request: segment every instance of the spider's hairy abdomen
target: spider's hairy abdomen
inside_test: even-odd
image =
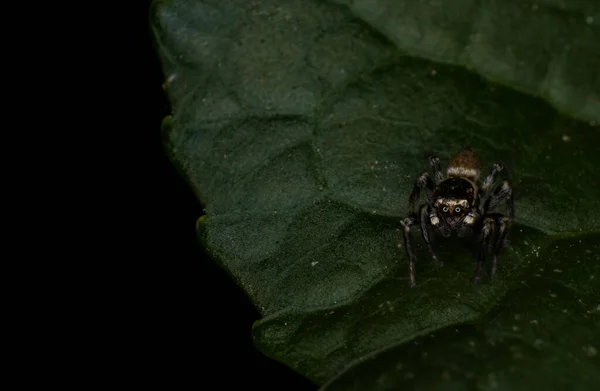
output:
[[[469,147],[468,147],[458,153],[450,160],[447,172],[448,177],[459,177],[466,178],[476,183],[479,178],[481,171],[481,161],[475,152]]]

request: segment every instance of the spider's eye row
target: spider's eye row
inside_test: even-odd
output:
[[[443,207],[443,212],[448,212],[448,208],[447,207]]]
[[[460,213],[461,209],[460,207],[456,207],[455,211],[456,213]]]

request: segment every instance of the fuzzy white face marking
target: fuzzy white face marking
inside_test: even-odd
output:
[[[477,181],[480,175],[480,170],[472,168],[456,167],[448,167],[447,171],[447,175],[450,176],[454,176],[465,177],[473,179],[475,181]]]

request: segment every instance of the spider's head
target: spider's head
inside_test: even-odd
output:
[[[475,207],[476,197],[476,189],[473,183],[463,178],[456,178],[450,177],[439,184],[434,195],[434,204],[438,213],[451,229],[457,229],[466,218],[473,218],[466,215]]]
[[[458,228],[461,223],[470,210],[470,206],[467,200],[465,199],[438,198],[436,201],[436,205],[438,213],[442,218],[450,227],[452,229]]]

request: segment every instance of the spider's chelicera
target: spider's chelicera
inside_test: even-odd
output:
[[[409,215],[402,221],[404,242],[409,260],[409,284],[415,286],[415,256],[412,242],[411,227],[416,224],[420,225],[422,236],[433,259],[440,267],[443,263],[438,259],[432,247],[432,234],[436,233],[448,238],[453,232],[459,237],[476,237],[478,242],[478,256],[475,274],[475,283],[479,281],[489,246],[492,250],[493,261],[490,278],[494,277],[497,268],[499,251],[506,245],[506,236],[514,215],[513,192],[509,183],[507,171],[502,164],[494,164],[488,176],[480,183],[481,164],[479,158],[471,148],[467,147],[450,160],[445,179],[442,173],[439,159],[436,155],[429,158],[433,171],[433,179],[426,171],[418,177],[409,198]],[[421,205],[416,212],[414,207],[419,198],[421,188],[425,191],[426,203]],[[503,200],[506,204],[508,214],[495,213],[494,210]],[[502,182],[491,191],[499,174]]]

